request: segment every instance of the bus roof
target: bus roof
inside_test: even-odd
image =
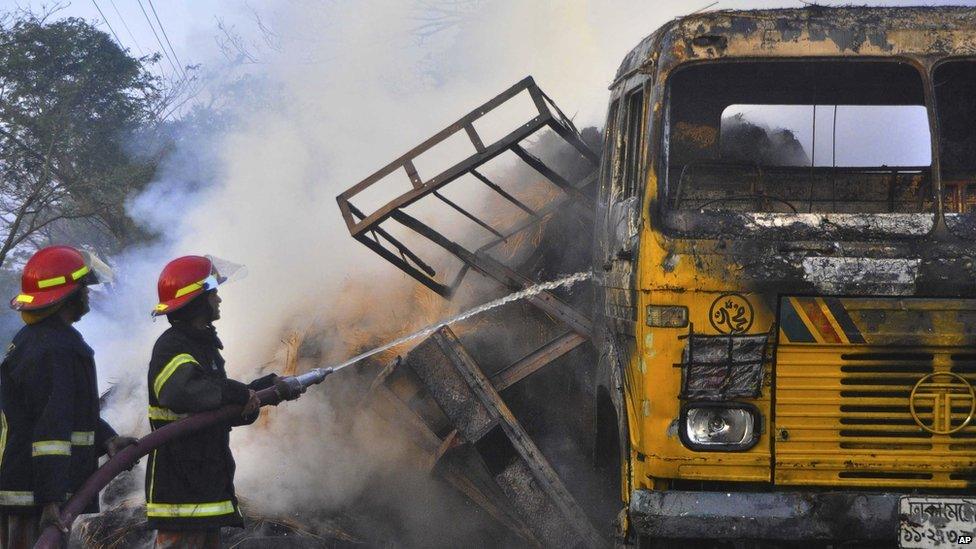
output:
[[[656,63],[658,71],[666,71],[687,60],[747,57],[927,56],[976,55],[976,7],[828,7],[811,5],[803,8],[758,10],[721,10],[694,14],[674,19],[641,41],[623,60],[615,78],[616,83],[637,72],[647,72]]]

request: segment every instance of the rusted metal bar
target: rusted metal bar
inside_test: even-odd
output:
[[[395,220],[448,251],[484,275],[495,280],[513,291],[519,291],[530,287],[535,284],[531,279],[519,274],[492,258],[485,255],[476,255],[458,244],[450,240],[418,220],[401,211],[396,211],[391,215]],[[591,336],[591,323],[589,319],[548,292],[544,291],[527,299],[532,303],[562,322],[574,331],[586,337]]]
[[[524,204],[478,171],[473,169],[470,173],[473,175],[487,186],[507,200],[530,215],[535,216],[536,214],[533,210]]]
[[[445,140],[466,125],[469,125],[487,113],[531,86],[535,86],[534,80],[529,76],[520,81],[443,130],[437,133],[391,162],[339,196],[350,198],[376,182],[397,170],[405,161],[415,158],[435,145]]]
[[[543,113],[552,116],[552,114],[541,92],[538,87],[528,87],[529,94],[535,106],[539,113]]]
[[[494,144],[487,146],[485,150],[474,154],[431,179],[424,182],[423,186],[408,191],[366,217],[364,220],[349,226],[351,234],[355,236],[366,230],[371,226],[389,217],[392,212],[409,206],[433,190],[437,190],[473,169],[478,167],[510,149],[511,144],[520,142],[534,133],[539,127],[545,123],[544,119],[540,116],[515,130]],[[348,202],[358,191],[352,192],[356,187],[337,196],[337,202]]]
[[[356,237],[356,239],[413,278],[436,293],[446,298],[450,298],[453,293],[453,287],[449,287],[439,282],[434,278],[436,271],[389,233],[377,225],[367,233]],[[400,252],[400,257],[394,254],[382,244],[376,236],[378,233]],[[361,212],[350,204],[350,214],[362,217]],[[369,238],[368,234],[373,234],[374,238]],[[405,254],[409,261],[403,257]]]
[[[504,239],[505,237],[499,232],[457,204],[436,191],[435,190],[432,194],[446,204],[483,228],[500,238]]]
[[[511,386],[587,341],[586,338],[574,332],[569,332],[559,337],[523,358],[498,372],[491,377],[491,383],[496,391],[501,391]]]
[[[452,292],[456,290],[460,285],[467,273],[472,267],[465,262],[461,267],[458,272],[455,276],[453,281],[448,285]]]
[[[536,218],[527,219],[522,222],[515,225],[508,230],[505,240],[501,239],[495,239],[483,245],[474,252],[479,255],[488,250],[545,219],[545,217],[562,207],[568,201],[575,206],[581,211],[585,210],[585,213],[591,213],[589,204],[584,205],[570,200],[568,197],[565,196],[555,199],[546,206],[536,212]],[[594,173],[583,180],[583,187],[591,182],[595,180],[596,174]]]
[[[599,166],[600,159],[582,140],[579,134],[576,132],[575,127],[568,129],[562,124],[555,122],[549,124],[549,128],[559,135],[571,145],[587,160],[595,167]]]
[[[475,129],[472,124],[464,124],[464,129],[476,150],[480,152],[484,150],[485,146],[483,142]]]
[[[358,224],[358,220],[353,218],[352,210],[354,207],[349,201],[349,200],[341,196],[337,196],[337,203],[344,221],[350,230]],[[363,215],[360,220],[365,217]]]
[[[531,167],[560,188],[564,192],[581,203],[588,203],[589,201],[574,185],[562,176],[550,168],[542,161],[529,153],[518,144],[511,146],[512,151]]]
[[[381,245],[374,242],[367,237],[361,236],[357,240],[422,284],[436,293],[446,298],[450,298],[452,294],[451,288],[437,281],[391,252]]]
[[[423,186],[423,182],[412,161],[413,160],[407,160],[402,164],[414,188],[419,188]]]
[[[394,237],[381,227],[375,226],[370,232],[379,235],[396,248],[400,253],[405,255],[419,268],[427,274],[431,276],[436,275],[436,271],[413,252],[409,248]],[[362,218],[362,213],[356,207],[351,206],[352,213]],[[378,238],[373,237],[376,243],[382,245]]]
[[[580,133],[571,120],[558,106],[541,88],[537,88],[539,93],[556,114],[554,121],[549,127],[575,148],[585,158],[595,167],[599,166],[600,159],[582,140]]]
[[[363,225],[368,225],[380,221],[388,216],[389,210],[408,206],[424,194],[416,192],[428,188],[440,188],[471,168],[476,167],[507,150],[510,144],[519,142],[550,122],[553,116],[547,107],[543,109],[533,118],[495,143],[485,146],[474,129],[473,122],[520,93],[527,90],[531,93],[537,88],[532,77],[527,77],[459,120],[433,136],[341,194],[337,198],[350,231],[354,236],[363,230]],[[415,188],[413,192],[405,193],[379,210],[369,215],[365,221],[357,224],[343,207],[342,202],[348,202],[356,195],[402,167],[406,169]],[[454,166],[424,182],[408,165],[418,156],[462,130],[466,131],[476,149],[476,153]]]
[[[430,457],[428,465],[428,471],[432,471],[447,452],[461,443],[458,432],[455,428],[444,438],[436,450]]]

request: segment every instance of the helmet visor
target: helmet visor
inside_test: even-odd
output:
[[[247,269],[244,265],[236,263],[211,255],[205,255],[211,262],[212,267],[211,271],[211,275],[215,280],[217,284],[223,284],[245,278],[247,275]]]
[[[106,284],[112,284],[114,281],[114,273],[110,267],[93,253],[81,249],[81,253],[85,259],[85,263],[89,270],[87,274],[80,279],[85,285],[91,285],[103,283]]]

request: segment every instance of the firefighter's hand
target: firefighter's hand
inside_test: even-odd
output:
[[[60,510],[57,503],[49,503],[43,507],[40,519],[40,529],[42,530],[51,525],[55,525],[62,534],[69,534],[70,528],[63,523],[60,517]]]
[[[133,437],[121,436],[116,436],[109,439],[105,442],[105,447],[106,453],[109,459],[113,458],[117,454],[128,446],[136,444],[139,440]],[[127,471],[131,471],[140,460],[134,460],[126,469]]]
[[[256,391],[249,389],[249,398],[248,402],[244,406],[242,412],[242,416],[245,417],[252,416],[255,412],[259,410],[261,404],[260,400],[257,395]]]
[[[254,380],[247,384],[248,388],[253,390],[258,391],[268,388],[273,387],[278,377],[276,374],[272,373]]]
[[[106,440],[106,452],[109,458],[114,457],[119,452],[125,448],[138,442],[137,438],[125,436],[116,436]]]
[[[297,399],[301,394],[305,392],[306,388],[301,386],[294,378],[283,378],[279,377],[275,382],[274,386],[276,392],[281,399],[288,401]]]

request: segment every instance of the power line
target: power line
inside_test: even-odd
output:
[[[185,72],[183,69],[184,65],[180,61],[172,45],[157,13],[151,0],[147,0],[149,4],[160,29],[172,53],[185,77]]]
[[[699,13],[708,9],[720,3],[719,1],[715,1],[711,3],[690,13],[690,14],[687,15],[693,15]]]
[[[141,57],[145,55],[138,42],[135,38],[132,32],[128,26],[124,18],[119,11],[116,5],[114,0],[109,0],[115,12],[121,21],[130,38],[136,47],[140,54]]]
[[[117,7],[115,0],[109,0],[115,12],[121,21],[130,38],[137,49],[139,51],[140,57],[145,57],[145,53],[141,46],[135,37],[125,18]],[[153,63],[148,71],[152,72],[154,68],[161,78],[165,78],[165,73],[161,65]]]
[[[142,0],[137,0],[138,3],[157,41],[165,56],[176,73],[180,76],[180,71],[174,63],[170,55],[164,46],[149,17],[143,5]]]
[[[110,24],[102,11],[95,0],[92,0],[92,2],[101,16],[103,20],[108,27],[115,39],[119,46],[120,47],[124,48],[121,41]]]

